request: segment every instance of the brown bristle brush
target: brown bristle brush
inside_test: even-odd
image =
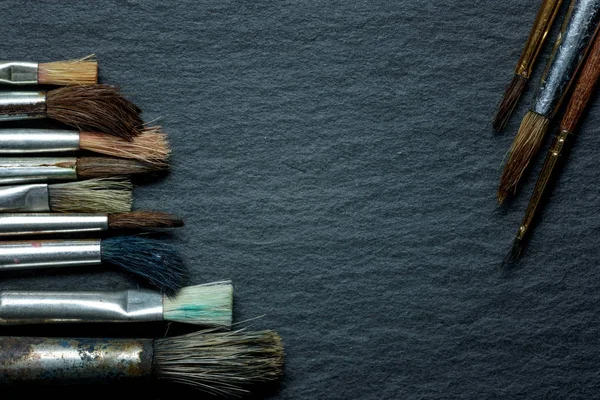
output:
[[[0,84],[13,85],[63,85],[86,84],[96,84],[98,81],[98,63],[94,54],[82,58],[73,60],[59,61],[43,63],[34,62],[12,61],[0,62]]]
[[[31,92],[0,92],[0,120],[19,120],[43,118],[49,118],[77,128],[82,131],[99,132],[111,134],[130,140],[141,132],[143,128],[143,122],[140,116],[141,110],[133,103],[121,95],[117,87],[99,84],[97,85],[77,85],[67,86],[47,91]]]

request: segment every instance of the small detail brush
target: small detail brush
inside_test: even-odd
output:
[[[182,287],[187,279],[187,271],[182,260],[173,247],[163,241],[134,236],[118,236],[101,239],[53,240],[0,242],[0,271],[14,271],[33,270],[49,268],[67,268],[97,266],[102,264],[116,266],[130,273],[146,280],[164,294],[172,296]]]
[[[105,179],[95,179],[57,184],[31,184],[11,186],[0,186],[0,212],[104,212],[109,213],[130,212],[132,207],[132,184],[128,179],[107,178]]]
[[[557,112],[587,53],[592,41],[596,34],[600,20],[600,0],[573,0],[570,5],[563,26],[543,75],[531,109],[524,118],[510,149],[508,158],[500,180],[497,196],[499,203],[503,203],[507,196],[515,192],[520,179],[540,147],[551,120]]]
[[[82,150],[94,152],[116,157],[136,159],[143,162],[162,164],[167,163],[170,153],[170,148],[166,134],[162,133],[159,126],[143,128],[140,134],[129,141],[109,134],[92,132],[85,132],[57,129],[0,129],[0,154],[29,154],[71,152]]]
[[[14,384],[37,385],[101,383],[138,380],[142,385],[145,379],[154,379],[159,382],[181,384],[214,396],[226,397],[248,395],[258,386],[276,382],[282,376],[284,361],[284,350],[280,336],[272,331],[253,331],[238,330],[231,332],[200,331],[180,336],[157,339],[125,339],[0,337],[0,384]]]
[[[200,325],[211,327],[230,328],[232,320],[233,289],[230,280],[181,288],[172,298],[154,291],[143,289],[133,289],[118,291],[17,291],[4,290],[0,291],[0,325],[63,323],[98,323],[166,321]]]
[[[139,115],[141,111],[136,105],[122,96],[117,88],[107,85],[99,84],[97,85],[73,85],[47,91],[28,92],[14,91],[0,92],[0,121],[19,120],[43,118],[50,118],[84,131],[109,133],[130,140],[142,130],[143,122]]]
[[[96,84],[98,81],[98,64],[94,54],[80,59],[44,63],[32,62],[12,61],[0,62],[0,84],[15,85],[62,85],[85,84]]]
[[[169,228],[180,227],[184,225],[183,219],[169,213],[149,211],[134,211],[127,213],[93,214],[85,213],[0,213],[0,236],[35,235],[66,233],[100,232],[118,230],[143,230],[157,228]]]
[[[507,123],[527,84],[532,72],[533,67],[547,37],[548,33],[552,26],[553,22],[562,3],[562,0],[543,0],[538,12],[534,23],[514,73],[513,78],[497,108],[493,121],[493,126],[495,130],[499,131],[503,130]]]

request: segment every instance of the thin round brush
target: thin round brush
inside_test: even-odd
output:
[[[511,116],[514,109],[524,91],[532,72],[533,67],[546,39],[562,3],[562,0],[544,0],[539,9],[534,23],[531,29],[526,43],[514,73],[513,78],[497,108],[493,121],[493,128],[498,131],[503,130]]]
[[[553,143],[547,155],[526,211],[512,246],[504,261],[505,266],[510,265],[518,259],[536,216],[541,209],[542,202],[549,189],[558,169],[558,162],[561,157],[566,157],[567,149],[571,146],[576,128],[600,78],[600,35],[594,40],[590,54],[583,67],[560,125],[560,130]]]
[[[136,160],[110,157],[25,157],[21,158],[11,157],[2,157],[0,161],[0,185],[40,182],[60,182],[81,180],[97,178],[124,177],[129,177],[143,175],[152,175],[164,172],[169,169],[169,165],[164,163],[149,163]]]
[[[181,258],[172,246],[162,241],[133,236],[117,236],[103,239],[49,240],[0,242],[0,271],[14,271],[33,270],[49,268],[64,268],[87,267],[101,265],[110,265],[115,266],[147,281],[161,292],[172,297],[185,283],[188,273]]]
[[[95,179],[57,184],[31,184],[11,186],[0,186],[0,212],[105,212],[109,213],[130,212],[132,207],[132,185],[129,180],[121,178],[108,178],[104,179]]]
[[[207,394],[225,397],[250,395],[254,389],[276,381],[282,376],[284,361],[284,350],[280,336],[272,331],[254,331],[239,330],[231,332],[200,331],[184,335],[158,339],[123,339],[0,337],[0,384],[18,384],[35,385],[105,383],[117,381],[139,380],[142,385],[145,379],[154,379],[160,382],[189,386]]]
[[[0,121],[45,118],[54,119],[83,131],[100,132],[111,134],[130,140],[143,129],[143,122],[139,115],[141,111],[136,105],[122,96],[117,88],[109,85],[98,84],[96,85],[77,85],[67,86],[47,91],[29,92],[0,92]]]
[[[155,126],[142,129],[140,134],[131,140],[127,140],[104,133],[75,131],[58,129],[0,129],[0,154],[30,154],[72,152],[84,150],[121,158],[132,158],[146,163],[167,164],[170,153],[170,147],[167,139],[167,135],[162,132],[159,126]]]
[[[143,211],[134,211],[127,213],[93,214],[87,213],[0,213],[0,236],[35,235],[66,233],[100,232],[124,230],[144,230],[158,228],[171,228],[184,226],[184,222],[181,218],[165,212]]]
[[[4,290],[0,291],[0,325],[33,324],[66,323],[100,323],[165,321],[199,325],[211,327],[230,328],[232,321],[233,288],[229,280],[181,288],[173,297],[153,291],[144,289],[133,289],[117,291],[16,291]]]
[[[498,202],[502,203],[511,194],[515,193],[519,180],[538,151],[549,125],[550,120],[554,117],[571,85],[587,53],[593,39],[596,34],[600,20],[600,0],[573,0],[570,5],[563,26],[543,75],[531,109],[524,118],[510,149],[507,161],[502,174],[497,194]]]
[[[96,84],[98,81],[98,65],[95,55],[89,55],[80,59],[42,63],[34,62],[12,61],[0,62],[0,84],[15,85],[63,85],[86,84]]]

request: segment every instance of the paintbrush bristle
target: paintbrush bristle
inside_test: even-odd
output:
[[[529,111],[524,118],[522,122],[519,130],[512,144],[506,164],[501,177],[497,195],[498,200],[500,204],[510,195],[515,193],[518,184],[521,177],[531,161],[541,146],[542,140],[548,128],[550,120],[545,116]]]
[[[252,387],[277,381],[283,373],[284,357],[284,349],[280,336],[272,331],[258,331],[254,332],[239,330],[232,332],[216,333],[202,331],[180,336],[155,340],[154,347],[153,372],[158,379],[190,386],[212,395],[227,396],[249,395]]]
[[[44,85],[62,85],[85,84],[96,84],[98,81],[98,64],[94,54],[80,59],[43,63],[38,63],[38,83]]]
[[[163,165],[167,163],[171,150],[167,139],[167,135],[161,132],[160,127],[156,126],[143,129],[141,133],[130,141],[103,133],[89,132],[81,132],[79,136],[79,141],[81,149],[104,154],[116,157],[136,159],[146,163]]]
[[[512,268],[519,258],[523,248],[523,240],[516,237],[513,241],[511,248],[505,257],[500,267],[505,270]]]
[[[109,157],[78,157],[76,163],[76,171],[78,178],[82,179],[99,178],[119,176],[129,176],[154,174],[167,171],[169,167],[168,164],[149,163],[143,162],[133,159],[128,159]]]
[[[141,111],[136,105],[122,96],[117,88],[109,85],[99,84],[95,85],[72,85],[48,91],[46,95],[46,113],[48,117],[78,128],[81,131],[95,131],[112,134],[129,140],[140,132],[143,127],[143,122],[139,115]]]
[[[104,179],[93,179],[73,182],[48,185],[48,191],[50,210],[53,212],[77,212],[92,213],[96,212],[111,213],[130,212],[132,207],[132,185],[129,180],[120,178],[108,178]]]
[[[230,281],[223,281],[186,287],[178,291],[174,297],[165,297],[163,301],[163,316],[165,320],[170,321],[209,326],[213,326],[230,328],[232,321],[233,288]]]
[[[507,88],[502,99],[499,104],[493,120],[493,128],[497,131],[503,130],[511,116],[526,86],[528,79],[521,75],[515,74],[510,84]]]
[[[158,228],[167,228],[180,227],[184,225],[184,221],[181,218],[169,213],[164,212],[144,211],[132,211],[134,212],[108,214],[108,225],[109,229],[135,229]]]
[[[133,236],[118,236],[101,240],[101,257],[103,262],[115,265],[127,271],[143,278],[163,293],[169,296],[174,295],[186,283],[188,272],[183,261],[172,246],[162,241]]]

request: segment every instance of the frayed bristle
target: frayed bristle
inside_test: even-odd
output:
[[[498,200],[500,204],[510,195],[515,193],[518,183],[529,164],[538,151],[549,125],[549,118],[531,111],[526,114],[523,120],[509,152],[508,160],[506,164],[501,177],[497,195]]]
[[[177,292],[175,296],[170,298],[165,297],[163,301],[163,316],[165,320],[170,321],[209,326],[214,326],[230,328],[232,321],[233,288],[230,281],[217,282],[192,286],[183,288]]]
[[[78,85],[68,86],[48,91],[46,95],[46,102],[47,108],[46,113],[48,117],[78,128],[81,131],[96,131],[115,135],[130,140],[143,129],[143,122],[139,115],[141,111],[136,105],[122,96],[117,88],[108,85],[99,84],[95,85]]]
[[[232,332],[216,333],[202,331],[176,337],[156,339],[154,345],[154,358],[153,371],[158,379],[191,386],[208,394],[222,396],[240,396],[250,394],[253,386],[268,384],[277,381],[283,373],[284,359],[284,348],[280,336],[272,331],[260,331],[254,332],[240,330]]]
[[[50,211],[55,212],[77,212],[92,213],[96,212],[111,213],[130,212],[132,207],[132,192],[133,188],[130,180],[119,178],[108,178],[104,179],[94,179],[65,183],[48,185]]]
[[[167,163],[171,151],[167,139],[167,135],[161,132],[160,127],[151,127],[143,129],[141,133],[130,141],[102,133],[90,132],[81,132],[79,138],[81,149],[117,157],[136,159],[146,163],[163,165]]]
[[[80,59],[43,63],[38,63],[38,83],[44,85],[62,85],[85,84],[96,84],[98,81],[98,64],[94,54]]]
[[[101,253],[102,261],[114,265],[143,278],[163,293],[172,297],[178,290],[182,288],[187,278],[188,273],[183,261],[172,246],[162,241],[132,236],[119,236],[101,240]]]
[[[135,212],[123,213],[108,214],[108,223],[109,229],[134,229],[157,228],[167,228],[180,227],[184,225],[184,222],[181,218],[169,213],[164,212],[142,211],[133,211]]]
[[[504,270],[508,270],[512,268],[515,264],[519,258],[523,248],[523,243],[522,239],[515,238],[509,251],[506,255],[500,267]]]
[[[497,131],[502,131],[505,127],[513,112],[526,86],[528,79],[521,75],[515,74],[510,84],[507,88],[502,99],[497,108],[493,121],[493,128]]]
[[[108,157],[78,157],[76,163],[76,171],[78,178],[82,179],[111,177],[116,176],[129,176],[153,174],[168,170],[168,164],[147,163],[132,159],[128,159]]]

